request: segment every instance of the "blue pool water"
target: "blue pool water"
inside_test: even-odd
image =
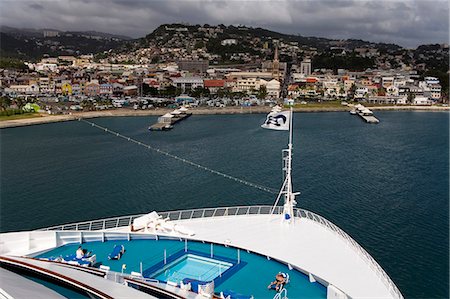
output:
[[[259,255],[240,250],[240,261],[244,265],[221,282],[215,289],[218,292],[226,290],[232,290],[240,294],[252,295],[256,298],[273,298],[275,292],[267,289],[268,284],[273,281],[276,274],[280,272],[287,272],[290,276],[290,282],[286,287],[290,298],[326,298],[326,288],[318,283],[310,283],[308,277],[299,271],[288,269],[288,266]],[[141,266],[144,273],[148,270],[164,260],[164,250],[167,258],[185,249],[185,243],[177,240],[159,240],[145,240],[90,242],[84,243],[83,248],[93,252],[97,257],[97,262],[110,267],[112,271],[121,272],[122,264],[126,265],[125,273],[130,273],[131,271],[140,272]],[[39,255],[35,257],[42,258],[64,256],[74,253],[80,244],[68,244]],[[238,254],[237,249],[218,245],[213,245],[213,256],[237,259]],[[211,245],[198,242],[188,242],[188,250],[198,252],[208,256],[211,251]],[[115,245],[123,245],[126,251],[120,260],[108,260],[107,256],[112,250]],[[192,270],[196,273],[206,271],[203,264],[200,271],[196,260],[195,266],[190,268],[189,262],[185,264],[178,264],[176,269]],[[156,271],[151,271],[156,274],[149,277],[163,280],[167,279]]]
[[[161,281],[172,281],[177,282],[181,281],[185,278],[190,278],[202,281],[211,281],[218,277],[232,266],[232,264],[219,261],[214,259],[210,259],[195,255],[189,254],[180,258],[169,264],[161,270],[154,274],[154,278]]]

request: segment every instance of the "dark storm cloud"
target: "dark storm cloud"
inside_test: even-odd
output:
[[[218,24],[240,24],[263,27],[281,32],[299,34],[306,36],[317,36],[341,39],[346,38],[353,38],[381,42],[392,42],[407,46],[414,46],[425,43],[439,43],[448,42],[449,34],[449,13],[448,2],[444,0],[341,0],[259,1],[183,0],[35,0],[1,0],[1,24],[15,27],[52,28],[64,30],[94,30],[127,35],[134,37],[144,36],[161,24],[179,22]]]

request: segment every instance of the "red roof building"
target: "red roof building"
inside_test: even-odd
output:
[[[223,88],[225,84],[225,80],[204,80],[204,87],[207,88]]]
[[[213,80],[204,80],[203,85],[204,83],[204,88],[207,88],[212,94],[217,93],[217,91],[225,86],[225,80],[220,80],[217,79]]]

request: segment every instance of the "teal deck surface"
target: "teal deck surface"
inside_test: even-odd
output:
[[[240,261],[245,264],[215,287],[215,291],[230,290],[243,294],[252,295],[256,298],[274,298],[275,292],[267,289],[268,284],[272,281],[278,272],[285,272],[290,274],[290,282],[286,287],[289,298],[326,298],[326,288],[317,282],[311,284],[307,275],[295,270],[289,270],[286,265],[240,249]],[[185,241],[171,240],[137,240],[125,241],[118,241],[92,242],[82,243],[83,248],[97,255],[97,266],[101,264],[109,266],[112,271],[122,272],[122,264],[126,265],[125,273],[141,271],[141,262],[143,272],[164,261],[164,250],[167,258],[185,249]],[[69,244],[51,250],[35,257],[42,258],[65,256],[74,253],[80,244]],[[238,250],[234,248],[229,248],[219,245],[213,245],[213,257],[224,258],[237,261],[238,257]],[[187,245],[188,250],[202,253],[206,256],[211,256],[211,245],[198,242],[189,241]],[[126,251],[120,260],[108,260],[108,257],[115,245],[123,245]],[[154,278],[161,279],[161,273],[153,272]],[[186,277],[195,279],[197,277]]]

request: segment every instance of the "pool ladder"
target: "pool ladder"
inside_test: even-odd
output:
[[[274,296],[273,299],[288,299],[287,294],[287,289],[284,288]]]

